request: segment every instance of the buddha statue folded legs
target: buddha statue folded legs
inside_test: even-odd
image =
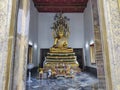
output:
[[[56,48],[53,47],[51,49],[50,47],[50,52],[54,52],[59,53],[59,52],[68,53],[66,52],[70,53],[68,52],[73,52],[73,49],[71,48],[58,48],[54,47]]]

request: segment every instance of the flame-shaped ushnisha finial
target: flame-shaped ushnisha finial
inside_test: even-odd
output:
[[[59,35],[58,35],[60,30],[61,31],[62,31],[64,35],[64,37],[68,38],[70,33],[69,31],[69,27],[67,22],[70,20],[70,19],[65,16],[64,17],[62,12],[60,13],[56,13],[55,17],[54,15],[54,20],[56,21],[54,21],[52,29],[53,29],[53,37],[56,38],[54,37],[59,37]]]

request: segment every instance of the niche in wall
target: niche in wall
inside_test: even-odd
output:
[[[32,45],[28,45],[28,58],[27,63],[32,63],[32,61],[33,57],[32,59],[33,53],[33,46]]]

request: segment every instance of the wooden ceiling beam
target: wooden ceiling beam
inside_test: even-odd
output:
[[[59,7],[61,6],[36,6],[36,8],[62,8],[60,9],[64,8],[62,9],[66,8],[70,9],[71,8],[76,8],[85,9],[85,6],[65,6]]]
[[[86,3],[89,1],[87,0],[33,0],[34,2],[39,3],[84,3],[82,2]]]
[[[37,8],[39,12],[48,12],[46,11],[51,12],[83,12],[85,10],[82,8],[64,8],[66,7],[62,8],[58,7],[59,8]]]
[[[85,8],[87,4],[85,3],[71,3],[73,4],[67,3],[69,4],[63,3],[65,4],[61,3],[57,4],[49,3],[50,4],[46,3],[36,3],[33,5],[38,6],[85,6]]]
[[[34,1],[34,5],[37,9],[39,12],[48,12],[46,11],[51,12],[61,12],[59,11],[64,12],[84,12],[85,7],[86,8],[88,0],[32,0]]]
[[[39,12],[46,12],[50,13],[48,12],[55,13],[59,12],[68,13],[79,13],[77,12],[82,13],[85,11],[83,10],[67,10],[63,9],[65,10],[56,9],[52,9],[46,10],[42,9],[38,9]]]

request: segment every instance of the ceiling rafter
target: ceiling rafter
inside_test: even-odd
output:
[[[39,12],[82,12],[80,13],[84,12],[85,7],[86,8],[88,0],[33,0],[34,4],[34,5],[37,9]]]

